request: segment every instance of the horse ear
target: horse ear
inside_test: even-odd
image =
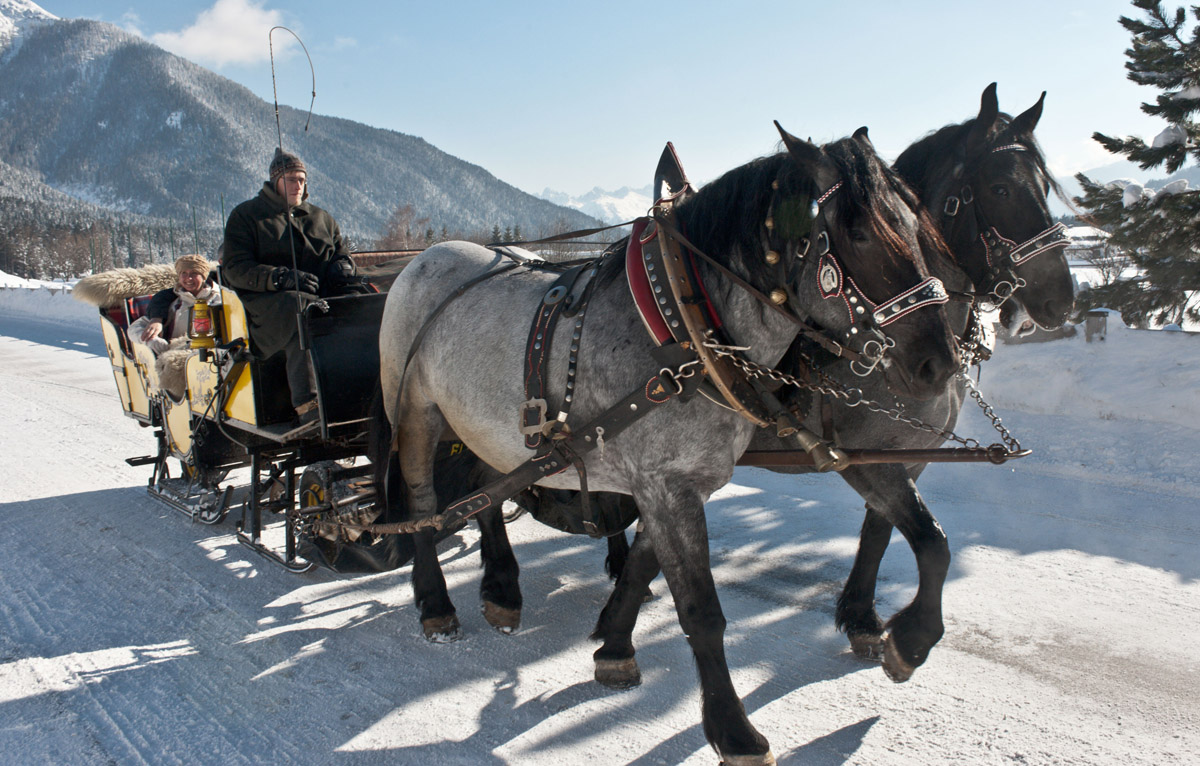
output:
[[[873,149],[873,145],[869,138],[867,126],[862,126],[854,132],[852,137],[861,144],[862,144]]]
[[[805,167],[814,166],[822,160],[822,154],[820,148],[809,142],[791,135],[781,127],[777,120],[773,122],[777,128],[790,155]]]
[[[987,136],[998,117],[997,83],[992,82],[984,91],[981,97],[980,111],[971,129],[968,139],[968,145],[973,148],[980,147],[986,142]]]
[[[1015,135],[1032,135],[1033,132],[1041,116],[1046,92],[1043,91],[1038,101],[1031,107],[1013,120],[1011,124],[1011,127]]]

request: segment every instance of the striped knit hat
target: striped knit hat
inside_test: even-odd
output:
[[[278,146],[269,167],[269,177],[270,183],[273,187],[279,178],[289,171],[297,171],[306,172],[306,168],[302,160],[298,156],[284,151]]]

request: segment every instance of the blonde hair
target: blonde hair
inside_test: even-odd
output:
[[[213,264],[204,256],[196,254],[183,255],[175,261],[174,267],[177,275],[181,276],[186,271],[191,271],[200,273],[207,276],[213,268]]]

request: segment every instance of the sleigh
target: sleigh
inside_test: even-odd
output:
[[[307,571],[318,563],[355,570],[393,568],[406,560],[402,539],[378,539],[379,549],[363,555],[366,540],[360,534],[320,537],[313,524],[332,515],[360,521],[377,518],[367,458],[370,408],[378,379],[378,335],[385,294],[377,292],[324,299],[308,305],[301,315],[302,345],[315,373],[318,421],[299,434],[294,425],[282,355],[263,360],[252,354],[250,332],[244,308],[235,291],[221,287],[222,304],[213,306],[214,347],[173,349],[159,358],[147,346],[129,341],[127,328],[145,312],[151,295],[126,296],[99,309],[102,332],[123,412],[142,426],[154,429],[156,451],[125,460],[130,465],[152,467],[147,490],[153,497],[198,522],[217,525],[232,511],[239,512],[238,541],[293,572]],[[272,517],[282,518],[283,541],[269,546],[263,539]],[[229,480],[232,471],[249,468],[249,483]],[[466,456],[447,445],[447,460],[466,464]],[[399,271],[406,259],[394,259],[383,271]],[[355,543],[345,557],[340,556],[347,543]]]

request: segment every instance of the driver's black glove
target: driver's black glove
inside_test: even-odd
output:
[[[315,294],[319,293],[320,285],[318,278],[312,273],[300,270],[294,270],[288,267],[276,267],[272,274],[272,283],[275,290],[295,290]]]

